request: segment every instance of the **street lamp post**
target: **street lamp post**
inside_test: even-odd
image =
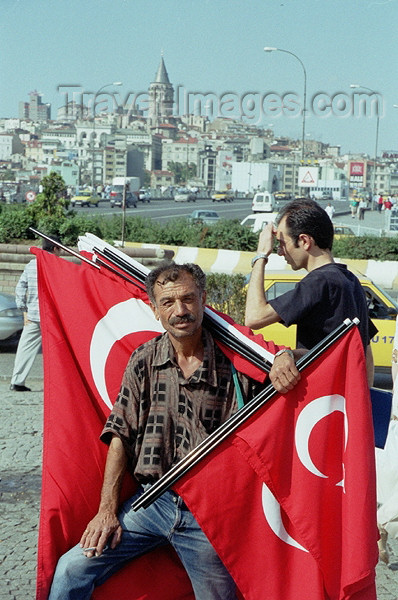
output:
[[[301,152],[302,160],[304,163],[305,151],[305,131],[306,109],[307,83],[307,75],[305,67],[301,59],[297,55],[290,51],[284,49],[272,47],[264,47],[264,52],[272,52],[274,51],[286,53],[294,57],[300,64],[303,70],[304,78],[303,106],[302,117],[302,147]]]
[[[375,143],[374,162],[374,166],[372,176],[372,198],[371,200],[373,208],[373,202],[374,196],[376,192],[376,166],[378,149],[379,127],[379,121],[380,117],[378,107],[377,107],[376,130]],[[374,94],[378,95],[378,92],[368,87],[357,84],[350,84],[350,88],[356,89],[360,88],[361,89],[367,90]]]
[[[95,110],[96,100],[97,96],[101,93],[104,88],[111,86],[121,86],[123,82],[115,82],[103,85],[95,94],[93,101],[93,126],[92,149],[92,188],[94,194],[95,184],[95,139],[94,141],[95,133]]]

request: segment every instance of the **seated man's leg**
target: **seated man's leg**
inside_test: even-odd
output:
[[[131,511],[130,506],[138,495],[127,501],[122,506],[119,518],[123,531],[122,540],[114,550],[106,548],[101,556],[88,558],[84,554],[83,549],[78,545],[70,550],[60,558],[54,576],[48,600],[87,600],[91,597],[94,587],[103,583],[130,560],[151,550],[168,543],[167,537],[161,527],[157,527],[157,520],[150,509],[142,509],[136,512]]]
[[[180,519],[177,523],[170,539],[171,543],[178,554],[189,576],[195,595],[195,600],[236,600],[236,585],[229,573],[195,519],[179,498],[178,503],[181,507]]]

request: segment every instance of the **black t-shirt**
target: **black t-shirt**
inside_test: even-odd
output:
[[[359,329],[365,349],[371,338],[377,333],[377,329],[369,319],[365,294],[359,281],[355,275],[348,270],[346,265],[335,263],[330,263],[317,268],[310,272],[290,291],[269,302],[286,326],[297,323],[297,346],[310,349],[341,324],[347,318],[352,319],[356,317],[360,320]]]

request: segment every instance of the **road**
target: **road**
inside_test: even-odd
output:
[[[148,217],[160,222],[165,222],[177,217],[188,217],[196,208],[214,210],[223,218],[237,219],[241,220],[246,216],[251,213],[251,199],[237,199],[232,202],[214,202],[208,198],[199,198],[194,202],[176,202],[171,199],[154,199],[149,203],[137,202],[137,209],[133,207],[126,209],[126,216],[133,216]],[[102,201],[98,208],[76,207],[75,209],[78,214],[91,214],[95,215],[100,214],[106,216],[123,213],[120,207],[111,208],[109,201]]]
[[[194,202],[176,202],[171,199],[154,199],[149,203],[137,202],[137,208],[130,208],[126,209],[126,216],[135,216],[148,217],[162,223],[169,221],[177,217],[189,217],[192,212],[196,209],[206,209],[215,211],[224,219],[236,219],[243,220],[243,218],[252,213],[251,207],[252,203],[252,198],[237,198],[231,202],[214,202],[209,198],[199,198]],[[106,216],[117,214],[121,214],[122,210],[117,207],[111,209],[109,201],[102,201],[98,208],[92,207],[76,207],[75,209],[78,214],[82,213],[96,215],[100,214]],[[349,208],[346,202],[336,203],[336,213],[342,212],[349,213]],[[320,202],[321,205],[326,205],[326,202]]]

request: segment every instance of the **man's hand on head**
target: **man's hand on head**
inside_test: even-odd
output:
[[[262,253],[269,255],[272,253],[274,247],[274,243],[276,231],[274,224],[270,221],[263,229],[260,234],[258,243],[257,252]]]

